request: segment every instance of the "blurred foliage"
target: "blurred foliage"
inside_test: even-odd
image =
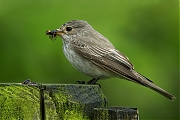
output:
[[[73,19],[82,19],[88,21],[94,28],[105,36],[114,44],[116,48],[129,57],[131,62],[135,65],[135,69],[152,80],[158,85],[169,92],[173,94],[177,99],[173,102],[170,101],[149,89],[124,80],[114,79],[114,78],[103,81],[99,81],[106,96],[108,97],[110,106],[125,106],[136,107],[140,110],[140,119],[178,119],[179,109],[179,49],[179,38],[178,11],[179,1],[173,0],[111,0],[101,0],[97,1],[93,0],[89,1],[81,0],[77,1],[73,0],[54,0],[50,1],[36,0],[20,0],[16,1],[10,0],[0,0],[0,78],[0,82],[21,82],[28,78],[39,83],[58,83],[62,84],[67,83],[75,83],[76,80],[90,80],[90,78],[80,73],[73,68],[66,59],[62,51],[62,42],[59,37],[54,43],[45,34],[46,29],[56,29],[64,23]]]

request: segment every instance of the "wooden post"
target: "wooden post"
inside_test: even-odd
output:
[[[137,109],[133,109],[129,110],[128,114],[124,114],[128,112],[120,107],[108,107],[107,97],[105,96],[98,85],[94,85],[72,84],[31,84],[33,85],[16,84],[0,83],[0,120],[14,119],[33,120],[105,120],[112,120],[112,118],[120,120],[119,118],[124,119],[122,118],[133,118],[138,119],[138,113]],[[137,117],[132,117],[135,114]],[[111,117],[115,115],[117,117]],[[131,114],[131,117],[126,116],[130,116]]]
[[[105,108],[94,108],[94,119],[97,120],[139,120],[139,113],[137,109],[137,108],[120,107],[107,107]]]

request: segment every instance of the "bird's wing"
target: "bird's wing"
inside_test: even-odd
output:
[[[133,65],[130,63],[127,57],[115,49],[110,49],[104,48],[97,46],[91,46],[86,44],[80,43],[82,44],[76,44],[72,45],[76,48],[74,48],[77,53],[89,60],[93,63],[100,67],[104,69],[107,69],[112,72],[131,81],[144,85],[142,81],[140,81],[139,77],[145,77],[141,75],[134,71]],[[146,78],[146,80],[150,81],[151,82],[150,80]]]
[[[152,81],[145,77],[140,74],[133,69],[133,65],[129,62],[128,58],[118,51],[114,49],[108,49],[100,47],[90,46],[86,44],[74,44],[74,48],[76,52],[82,56],[103,69],[106,69],[133,82],[137,83],[150,88],[155,91],[161,94],[171,100],[175,99],[175,97],[167,92],[161,88],[155,85]]]

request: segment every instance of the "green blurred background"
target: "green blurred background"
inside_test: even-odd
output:
[[[103,92],[108,98],[109,102],[109,106],[122,106],[137,107],[140,112],[140,119],[179,119],[179,114],[179,52],[178,48],[179,46],[179,27],[178,12],[179,1],[173,0],[100,0],[90,0],[92,1],[81,0],[77,1],[73,0],[45,0],[17,0],[19,1],[12,0],[10,1],[0,0],[0,82],[21,82],[28,78],[39,83],[56,83],[63,84],[74,83],[78,80],[90,80],[90,78],[78,72],[69,64],[62,51],[62,42],[59,37],[54,43],[45,34],[46,29],[56,29],[64,23],[73,19],[80,19],[88,21],[94,28],[108,38],[113,43],[115,47],[130,58],[130,61],[134,64],[135,69],[153,81],[159,86],[171,93],[177,98],[174,102],[169,100],[149,89],[127,81],[114,78],[97,82],[101,84]]]

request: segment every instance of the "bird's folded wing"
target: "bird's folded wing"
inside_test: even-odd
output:
[[[104,69],[108,69],[110,71],[127,79],[137,83],[142,84],[142,81],[139,81],[138,77],[145,77],[139,74],[132,69],[134,69],[132,64],[129,62],[128,58],[118,51],[114,49],[109,49],[93,46],[85,45],[85,44],[80,46],[78,45],[74,45],[75,49],[76,52],[87,59],[91,61],[91,62]],[[148,79],[147,80],[151,82],[153,82]]]

